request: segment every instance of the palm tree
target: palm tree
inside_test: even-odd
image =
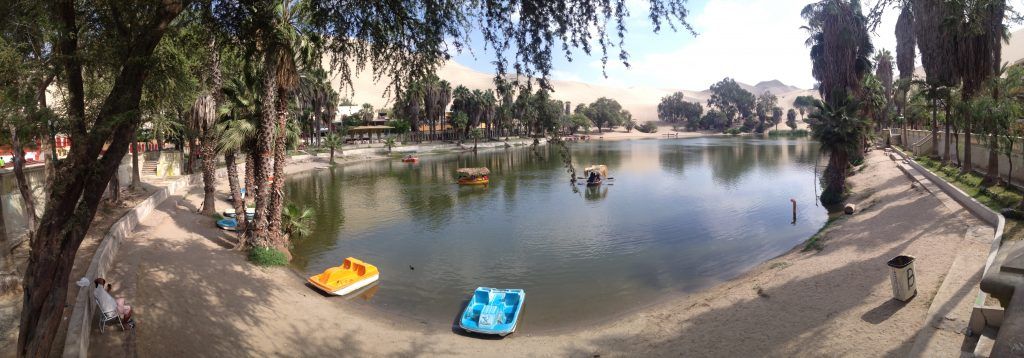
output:
[[[330,133],[324,140],[324,144],[329,147],[330,151],[330,163],[335,165],[335,149],[340,148],[343,142],[340,136],[335,133]]]
[[[957,42],[959,35],[955,20],[960,18],[952,2],[941,0],[911,0],[913,16],[914,32],[921,53],[922,63],[926,73],[926,82],[933,88],[950,88],[956,86],[960,81],[960,77],[956,70]],[[932,155],[938,155],[938,139],[937,130],[938,124],[934,120],[933,115],[932,132]],[[950,127],[950,108],[946,105],[946,130],[948,139]],[[944,160],[948,161],[948,141]]]
[[[216,167],[215,148],[216,144],[214,140],[216,131],[214,125],[216,118],[216,101],[211,92],[199,96],[193,104],[188,116],[188,127],[194,138],[198,139],[198,151],[202,157],[202,173],[204,184],[204,199],[201,212],[206,215],[212,215],[216,213],[215,204],[215,196],[216,180],[215,173]]]
[[[953,59],[957,61],[957,67],[963,83],[962,100],[966,102],[976,95],[1001,67],[1001,44],[1007,37],[1007,30],[1003,23],[1006,10],[1006,0],[989,0],[962,3],[966,9],[957,13],[964,17],[960,24],[958,50]],[[964,159],[961,171],[966,173],[972,171],[971,138],[973,122],[972,115],[968,110],[964,115],[964,135],[967,149],[964,153]],[[985,183],[989,184],[998,177],[998,158],[993,166],[988,168]],[[993,93],[993,99],[998,98],[998,93]],[[993,148],[990,153],[997,151]]]
[[[862,142],[862,134],[867,128],[867,124],[858,117],[858,106],[854,101],[842,102],[837,108],[819,100],[815,105],[816,111],[807,116],[811,123],[812,136],[819,141],[824,152],[830,154],[828,166],[824,173],[826,187],[821,196],[821,202],[826,205],[838,203],[843,199],[850,153],[857,151]]]
[[[311,225],[313,220],[314,210],[308,207],[299,208],[294,204],[288,204],[284,209],[282,213],[282,225],[284,234],[290,236],[307,236],[311,231]]]
[[[320,145],[320,129],[328,126],[336,114],[339,99],[338,95],[328,83],[326,71],[318,68],[309,68],[301,70],[298,91],[296,98],[297,109],[303,114],[302,118],[309,130],[309,136],[310,144],[313,144],[314,138],[317,145]]]
[[[387,149],[389,155],[390,154],[391,154],[393,148],[396,144],[394,137],[389,137],[384,140],[384,144]]]
[[[248,218],[245,214],[246,197],[251,197],[253,193],[252,183],[246,183],[246,195],[242,195],[238,176],[236,155],[243,152],[251,152],[256,140],[256,127],[260,117],[260,86],[259,79],[254,76],[251,71],[245,70],[236,77],[229,80],[223,91],[224,103],[220,110],[220,121],[217,125],[217,132],[219,136],[217,146],[217,152],[223,153],[227,169],[229,186],[233,200],[232,204],[240,230],[244,232],[248,225]],[[252,172],[253,161],[246,161],[246,172]],[[244,248],[244,242],[240,240],[238,247]]]
[[[899,93],[896,101],[897,109],[897,116],[902,117],[905,115],[905,111],[907,104],[907,97],[915,69],[916,47],[916,39],[914,31],[914,17],[910,0],[903,0],[901,6],[901,11],[897,21],[895,29],[896,41],[896,62],[899,73],[898,89]],[[909,121],[903,120],[903,136],[900,138],[905,141],[908,135],[906,126]],[[905,142],[904,145],[910,145]]]
[[[892,55],[888,50],[882,49],[874,58],[876,68],[875,77],[880,83],[884,100],[884,105],[878,118],[882,120],[877,120],[875,124],[888,128],[890,125],[890,111],[893,105],[893,88],[894,84],[893,61]]]
[[[276,0],[267,6],[257,6],[262,46],[262,103],[254,150],[256,154],[254,179],[257,189],[254,195],[256,204],[254,222],[247,230],[242,246],[254,245],[286,251],[286,244],[281,234],[281,215],[288,126],[289,104],[295,91],[298,87],[300,66],[308,68],[320,68],[321,55],[316,50],[320,47],[309,45],[316,39],[305,24],[309,23],[307,2],[283,0]]]
[[[822,143],[823,149],[831,155],[825,172],[826,186],[820,199],[823,204],[834,204],[840,202],[844,196],[847,167],[852,154],[859,154],[866,131],[860,119],[856,118],[859,105],[850,98],[861,92],[864,75],[870,71],[871,66],[868,57],[873,51],[866,24],[867,20],[862,14],[859,2],[840,0],[824,0],[807,5],[801,15],[809,22],[805,28],[811,34],[806,43],[811,47],[812,73],[819,83],[819,91],[825,103],[816,105],[819,111],[812,118],[812,135]]]

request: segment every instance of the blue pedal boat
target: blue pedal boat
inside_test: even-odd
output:
[[[232,218],[227,218],[225,219],[219,220],[215,223],[219,228],[230,231],[236,231],[238,225],[236,219]]]
[[[462,315],[459,325],[463,329],[470,332],[485,334],[494,334],[503,336],[513,333],[516,328],[518,319],[524,302],[525,292],[521,289],[499,289],[483,287],[479,287],[474,292]]]

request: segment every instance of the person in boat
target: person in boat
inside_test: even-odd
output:
[[[413,160],[415,159],[412,155],[408,155],[404,158],[407,160]]]
[[[600,175],[595,171],[591,171],[587,181],[590,184],[596,183],[596,182],[600,181]]]
[[[120,297],[115,299],[110,293],[112,285],[106,283],[105,279],[97,277],[94,281],[95,286],[93,292],[93,294],[102,312],[106,312],[115,311],[120,317],[122,321],[126,323],[129,327],[134,328],[135,324],[132,318],[132,311],[131,306],[127,305],[125,299]]]

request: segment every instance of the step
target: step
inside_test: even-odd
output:
[[[949,356],[951,352],[958,352],[962,349],[966,337],[975,299],[980,291],[979,285],[993,234],[993,228],[982,224],[969,226],[959,247],[957,255],[943,278],[942,282],[931,301],[926,318],[914,339],[914,344],[909,356],[918,357]]]
[[[993,349],[998,332],[997,330],[991,327],[987,327],[977,338],[977,342],[973,350],[973,357],[984,358],[988,358]]]

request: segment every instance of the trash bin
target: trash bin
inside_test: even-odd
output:
[[[894,299],[906,302],[916,295],[916,280],[914,268],[915,257],[907,255],[900,255],[888,261],[888,265],[891,269],[891,281]]]

